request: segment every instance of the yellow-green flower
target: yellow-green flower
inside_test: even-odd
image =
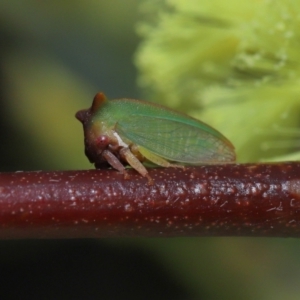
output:
[[[276,0],[262,1],[233,0],[229,1],[213,0],[170,0],[166,1],[146,1],[142,7],[145,13],[145,19],[137,28],[143,40],[137,53],[136,62],[140,72],[139,82],[141,86],[152,92],[155,100],[186,111],[196,117],[214,126],[232,140],[237,149],[239,161],[249,161],[300,158],[299,146],[300,85],[299,68],[300,60],[300,0]]]

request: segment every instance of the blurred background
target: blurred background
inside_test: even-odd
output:
[[[105,92],[109,98],[130,97],[164,102],[171,106],[189,111],[202,110],[204,119],[223,129],[237,147],[241,161],[254,161],[264,157],[265,149],[276,148],[270,157],[284,154],[274,141],[282,140],[282,132],[276,129],[270,134],[269,127],[261,129],[257,141],[249,139],[250,134],[232,131],[229,127],[241,129],[236,123],[223,127],[228,119],[236,120],[240,118],[245,123],[249,117],[249,132],[253,127],[253,120],[261,110],[261,104],[239,101],[241,94],[233,94],[235,100],[224,107],[227,119],[211,116],[211,107],[217,106],[221,94],[230,98],[228,90],[210,89],[200,95],[197,81],[181,79],[181,89],[174,91],[174,87],[179,83],[167,76],[177,71],[185,75],[180,66],[194,66],[183,60],[173,60],[173,68],[160,68],[163,63],[156,64],[164,55],[147,59],[147,51],[154,53],[158,45],[184,45],[178,42],[178,36],[185,38],[185,47],[192,49],[187,40],[193,31],[182,32],[167,22],[160,22],[173,30],[160,36],[161,40],[152,43],[153,48],[147,48],[151,41],[150,27],[156,28],[157,20],[154,16],[162,17],[163,8],[159,1],[153,1],[157,6],[142,5],[139,0],[84,1],[80,0],[66,1],[15,1],[0,1],[0,172],[23,170],[63,170],[92,168],[83,153],[83,137],[81,124],[74,117],[77,110],[90,107],[93,96],[99,91]],[[59,240],[33,241],[0,241],[0,299],[300,299],[300,244],[297,239],[209,238],[174,238],[170,239],[118,239],[65,241]],[[291,102],[279,100],[276,105],[270,101],[265,106],[262,116],[265,122],[268,110],[273,117],[285,112],[290,118],[281,118],[292,120],[293,131],[288,131],[294,139],[299,137],[298,124],[299,91],[294,89]],[[212,64],[207,64],[199,74],[193,69],[193,76],[199,76],[206,85],[208,78],[214,78],[214,82],[224,82],[223,78],[214,74]],[[190,29],[197,21],[219,27],[227,24],[208,20],[202,16],[185,26],[186,19],[175,19],[180,29]],[[147,71],[150,64],[158,71],[170,70],[162,75],[169,79],[163,87],[155,86],[155,78],[163,82],[155,72],[152,78]],[[202,4],[207,13],[233,14],[218,8],[218,1],[213,1],[215,6],[209,6],[204,0]],[[224,56],[228,58],[228,44],[233,48],[238,44],[228,38],[219,48],[222,55],[216,54],[218,58]],[[188,0],[188,8],[183,9],[185,18],[196,11],[201,2]],[[292,151],[299,152],[299,143],[291,146],[290,137],[283,148]],[[257,68],[256,73],[246,78],[248,82],[268,73],[265,69],[258,74]],[[249,19],[253,9],[245,6],[241,19]],[[184,107],[177,98],[186,95],[191,104]],[[265,141],[266,134],[273,137],[273,141],[261,148],[261,140]],[[168,1],[178,4],[166,11],[169,15],[174,8],[180,9],[180,1]],[[251,109],[251,115],[243,114],[240,107],[241,102],[247,112]],[[226,73],[222,58],[218,63],[222,72]],[[252,153],[242,151],[254,144]],[[145,12],[149,21],[148,25],[143,24]],[[231,72],[232,78],[238,78],[238,72]],[[236,119],[227,113],[235,110]],[[208,109],[203,109],[206,100],[210,105]],[[233,1],[233,6],[244,1]],[[206,61],[206,55],[199,58]],[[247,93],[248,85],[242,92]]]

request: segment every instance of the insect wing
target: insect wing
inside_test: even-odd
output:
[[[134,143],[147,149],[155,154],[160,156],[168,160],[191,164],[226,162],[234,161],[235,157],[233,146],[225,138],[221,139],[200,128],[178,121],[166,119],[160,117],[132,115],[130,117],[119,120],[115,128],[119,135],[128,139]],[[201,126],[205,125],[201,123]]]

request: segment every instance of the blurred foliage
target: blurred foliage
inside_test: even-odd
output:
[[[290,153],[290,158],[299,159],[299,131],[298,127],[299,95],[298,79],[299,7],[298,1],[238,1],[194,0],[142,1],[141,14],[137,11],[141,0],[85,1],[28,1],[5,0],[0,2],[0,138],[0,171],[92,168],[83,153],[83,137],[81,125],[74,117],[76,111],[90,106],[94,95],[101,90],[110,98],[124,97],[141,98],[135,83],[136,73],[132,59],[139,42],[134,30],[139,18],[138,32],[143,38],[136,56],[136,61],[140,75],[138,81],[147,97],[188,112],[208,122],[230,138],[236,146],[241,161],[276,158],[284,153]],[[168,299],[166,293],[173,299],[187,299],[186,286],[191,292],[194,299],[298,299],[300,294],[298,282],[300,277],[299,240],[232,238],[195,238],[191,239],[120,239],[112,241],[69,243],[65,241],[31,242],[2,242],[0,268],[5,271],[5,289],[26,294],[30,288],[33,300],[38,288],[42,288],[42,293],[57,292],[62,286],[73,291],[94,289],[99,294],[104,284],[107,294],[122,288],[134,298],[138,290],[146,295],[144,299]],[[159,263],[149,258],[153,254],[161,259]],[[78,281],[72,281],[73,276],[78,276]],[[64,242],[67,248],[61,249]]]
[[[239,1],[203,0],[200,5],[198,0],[182,0],[152,1],[145,1],[143,8],[145,20],[138,25],[138,32],[143,39],[136,57],[136,63],[141,73],[139,80],[140,85],[148,90],[157,101],[182,109],[214,126],[227,136],[236,147],[239,162],[300,159],[299,128],[300,95],[299,74],[300,54],[299,50],[300,28],[300,4],[299,0]]]
[[[135,85],[135,71],[132,61],[132,56],[138,41],[133,29],[134,22],[137,18],[137,8],[135,0],[125,2],[89,1],[45,1],[39,2],[31,0],[23,2],[17,1],[0,1],[0,36],[2,47],[0,51],[2,107],[0,113],[5,120],[2,127],[2,141],[0,151],[1,170],[64,169],[92,168],[83,152],[83,141],[82,126],[74,117],[76,111],[90,106],[94,95],[102,89],[111,98],[127,95],[138,97]],[[10,151],[8,147],[15,150]]]

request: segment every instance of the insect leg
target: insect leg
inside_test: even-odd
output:
[[[152,179],[149,175],[147,170],[144,166],[130,150],[129,148],[125,147],[120,150],[120,155],[127,161],[130,166],[143,176],[148,178],[148,182],[150,186],[151,185],[153,184],[153,180]]]
[[[102,153],[102,155],[110,165],[121,173],[124,174],[125,179],[129,178],[125,168],[119,160],[113,153],[108,150],[104,150]]]
[[[144,148],[139,146],[138,148],[140,153],[147,159],[153,163],[160,166],[165,167],[175,167],[184,168],[184,166],[182,165],[177,164],[173,164],[169,162],[163,158],[149,151]]]
[[[131,144],[129,148],[132,154],[134,154],[135,157],[141,162],[143,162],[145,159],[145,157],[140,153],[139,148],[136,144]]]

